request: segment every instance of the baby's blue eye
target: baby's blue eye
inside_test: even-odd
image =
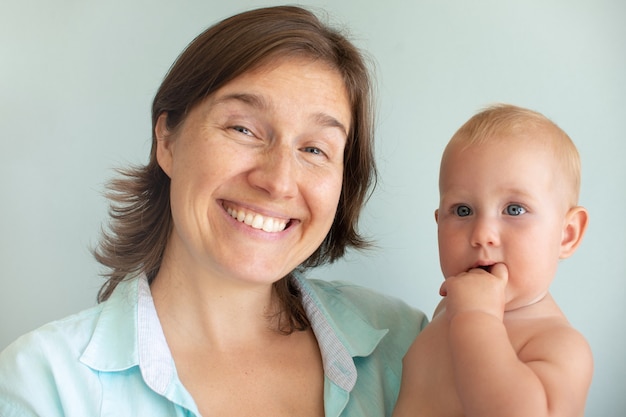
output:
[[[526,209],[520,205],[518,204],[511,204],[506,207],[506,213],[509,215],[514,216],[518,216],[522,214],[526,213]]]
[[[472,212],[471,208],[465,205],[460,205],[456,207],[455,207],[454,211],[456,215],[460,217],[464,217],[468,216],[472,214]]]

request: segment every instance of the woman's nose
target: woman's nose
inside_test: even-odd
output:
[[[297,162],[293,150],[287,146],[276,146],[263,152],[259,157],[257,165],[250,174],[249,179],[253,186],[263,190],[274,198],[290,198],[296,195],[297,189]]]
[[[497,222],[493,219],[485,217],[477,217],[474,223],[470,238],[472,246],[476,247],[497,246],[500,244],[500,240]]]

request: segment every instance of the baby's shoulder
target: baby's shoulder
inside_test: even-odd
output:
[[[571,325],[564,316],[540,318],[507,325],[507,330],[512,343],[516,350],[519,358],[524,362],[544,361],[549,362],[574,361],[591,362],[591,349],[584,335]]]

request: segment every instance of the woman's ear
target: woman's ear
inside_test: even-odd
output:
[[[588,211],[583,207],[577,206],[570,209],[567,213],[565,219],[561,244],[560,259],[564,259],[572,255],[581,243],[588,224]]]
[[[435,220],[438,225],[438,214],[439,210],[437,208],[434,213]]]
[[[156,158],[159,165],[164,172],[171,178],[171,174],[173,162],[173,138],[171,137],[171,133],[167,127],[167,112],[162,112],[158,118],[155,127],[155,135],[157,142]]]

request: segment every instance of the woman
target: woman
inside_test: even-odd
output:
[[[44,327],[18,340],[0,356],[0,415],[92,416],[96,415],[361,416],[390,415],[398,393],[403,354],[425,323],[425,316],[402,303],[349,284],[304,279],[303,270],[339,259],[348,247],[363,248],[368,244],[357,231],[358,218],[376,173],[373,158],[369,75],[360,53],[344,36],[322,24],[312,13],[297,7],[275,7],[245,12],[218,23],[197,37],[174,63],[153,102],[153,145],[148,166],[127,170],[112,185],[111,227],[96,251],[96,258],[110,270],[97,307]]]

